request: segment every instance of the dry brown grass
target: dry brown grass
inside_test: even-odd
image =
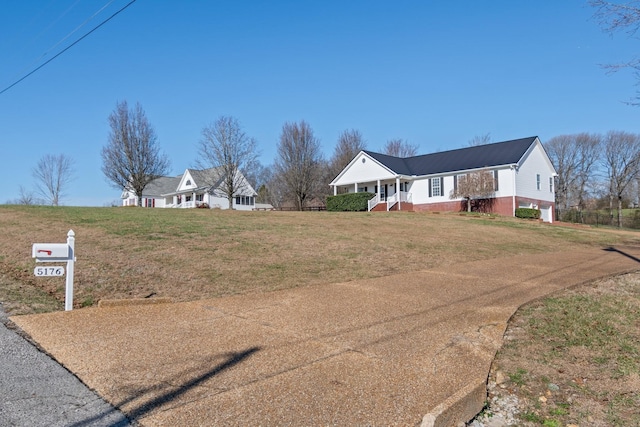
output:
[[[401,213],[259,212],[125,208],[69,208],[2,206],[0,210],[0,270],[4,277],[0,285],[0,300],[9,301],[11,314],[57,310],[64,296],[64,279],[33,278],[34,260],[30,257],[32,244],[36,242],[64,242],[69,229],[76,231],[76,267],[75,306],[92,305],[103,299],[157,296],[173,298],[180,301],[251,292],[262,292],[292,287],[376,277],[469,261],[519,254],[570,250],[577,245],[587,244],[606,245],[624,242],[638,242],[638,233],[610,233],[603,229],[551,227],[538,222],[451,214]],[[45,304],[33,295],[49,295],[52,302]]]

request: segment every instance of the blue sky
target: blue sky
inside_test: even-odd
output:
[[[389,138],[402,138],[419,146],[420,154],[463,147],[475,136],[490,133],[493,142],[536,135],[543,141],[564,133],[620,131],[640,132],[639,108],[624,104],[636,93],[635,76],[628,70],[609,75],[599,65],[630,60],[636,56],[640,41],[621,34],[603,34],[585,0],[466,0],[455,2],[445,0],[257,1],[136,0],[130,7],[46,66],[0,96],[0,153],[4,163],[0,171],[0,204],[19,196],[19,187],[34,189],[33,167],[44,154],[66,154],[75,160],[75,179],[68,187],[65,205],[103,206],[119,199],[120,191],[110,186],[102,174],[100,152],[110,132],[107,119],[118,101],[140,102],[157,133],[159,146],[171,159],[172,175],[194,166],[202,128],[223,114],[236,117],[249,135],[257,138],[263,165],[272,164],[283,123],[306,120],[320,140],[326,157],[330,157],[340,132],[357,128],[365,137],[369,150],[379,150]],[[0,22],[0,90],[34,69],[129,2],[125,0],[31,0],[4,2]],[[106,4],[105,10],[63,41],[59,42]]]

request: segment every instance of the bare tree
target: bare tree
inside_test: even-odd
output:
[[[545,149],[558,174],[555,180],[555,187],[556,207],[563,209],[568,209],[571,204],[571,197],[570,190],[574,187],[577,176],[576,171],[578,167],[578,155],[574,137],[571,135],[561,135],[552,138],[544,144]]]
[[[328,174],[327,175],[328,180],[334,179],[349,163],[361,151],[366,149],[366,143],[360,131],[353,129],[343,131],[339,137],[332,156],[329,162]]]
[[[388,140],[383,148],[383,153],[392,156],[404,158],[409,157],[416,156],[418,151],[418,146],[402,139],[392,139]]]
[[[115,110],[109,116],[110,131],[107,145],[103,147],[101,154],[103,163],[102,171],[109,182],[116,188],[129,190],[136,194],[139,207],[142,203],[142,195],[145,187],[152,181],[160,176],[167,175],[169,170],[169,161],[166,155],[160,153],[156,134],[139,102],[133,110],[129,110],[127,102],[118,102]]]
[[[617,199],[617,211],[618,227],[622,226],[622,201],[627,189],[640,174],[640,135],[621,131],[609,131],[604,138],[604,166],[607,172],[610,186],[610,200]]]
[[[485,199],[491,198],[496,191],[494,175],[490,170],[482,170],[462,175],[454,176],[454,188],[450,194],[450,199],[463,198],[466,200],[467,211],[471,213],[472,200]]]
[[[472,146],[485,145],[491,143],[491,136],[489,132],[488,133],[474,136],[471,140],[468,141],[468,146]]]
[[[595,184],[597,168],[601,158],[602,144],[602,134],[597,134],[581,133],[576,135],[576,143],[579,157],[578,166],[576,170],[577,177],[575,183],[575,191],[577,200],[577,204],[580,210],[585,209],[586,205],[587,187],[594,188]]]
[[[19,197],[14,200],[10,200],[7,202],[8,204],[29,205],[35,205],[40,203],[41,201],[36,198],[33,192],[26,189],[21,185],[19,188]]]
[[[199,159],[197,163],[204,169],[215,168],[219,171],[214,177],[223,179],[219,188],[228,200],[229,208],[233,209],[233,199],[237,193],[247,187],[247,182],[243,175],[247,171],[257,167],[257,142],[245,133],[237,119],[233,117],[221,116],[213,123],[202,130],[202,138],[199,144]],[[208,185],[214,185],[216,182],[209,182]]]
[[[640,27],[640,4],[636,1],[615,2],[603,0],[590,0],[589,4],[596,9],[594,16],[603,30],[608,33],[612,34],[619,31],[625,32],[628,37],[635,37]],[[640,80],[640,58],[636,58],[627,62],[605,65],[604,68],[611,72],[615,72],[622,69],[629,68],[635,72],[638,80]],[[640,94],[636,94],[635,101],[630,102],[631,105],[640,105]]]
[[[315,137],[311,128],[304,120],[299,123],[284,123],[277,149],[277,157],[275,161],[275,170],[277,179],[282,187],[284,194],[293,200],[298,210],[303,210],[309,200],[319,194],[322,183],[322,168],[323,160],[319,140]]]
[[[562,135],[552,138],[545,144],[545,148],[558,174],[556,178],[555,188],[556,196],[556,207],[563,209],[567,209],[572,206],[576,206],[580,209],[584,209],[588,186],[595,185],[595,170],[600,159],[600,151],[602,136],[598,134],[580,133],[569,135]]]
[[[66,188],[73,178],[73,162],[72,158],[63,154],[57,155],[47,154],[40,158],[36,166],[32,171],[32,175],[36,180],[36,187],[37,191],[49,205],[58,206],[65,195]]]

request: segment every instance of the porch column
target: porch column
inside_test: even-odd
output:
[[[174,208],[177,204],[177,195],[174,195],[173,198],[173,202]]]
[[[400,212],[401,208],[401,202],[400,183],[400,178],[398,177],[396,177],[396,182],[395,186],[396,192],[396,198],[398,201],[398,209]]]
[[[357,193],[358,191],[358,183],[354,183],[354,193]]]
[[[333,186],[333,195],[336,196],[337,194],[337,186]]]
[[[377,200],[380,201],[381,187],[381,183],[379,179],[377,181]]]
[[[196,193],[194,192],[193,191],[192,196],[193,207],[196,207]]]

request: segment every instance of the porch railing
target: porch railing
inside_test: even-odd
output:
[[[377,195],[374,196],[374,197],[368,200],[368,211],[370,211],[379,203],[379,199]]]
[[[412,203],[412,193],[408,192],[398,192],[388,197],[386,202],[387,204],[387,211],[391,209],[391,207],[395,205],[396,203],[401,202]]]
[[[382,202],[386,202],[386,211],[390,210],[396,203],[401,202],[412,203],[412,193],[408,192],[399,192],[394,194],[387,197],[386,200],[384,198],[380,198],[376,195],[368,201],[368,211],[371,211],[377,204]]]

